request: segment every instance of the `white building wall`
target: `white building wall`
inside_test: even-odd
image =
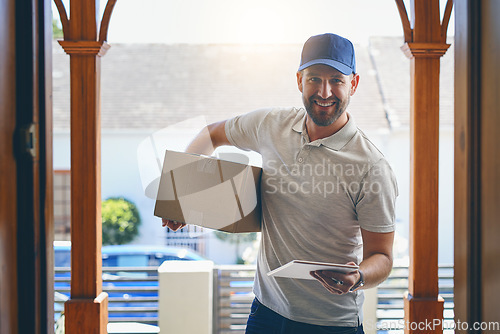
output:
[[[448,264],[453,263],[453,240],[454,218],[454,136],[452,128],[440,128],[439,169],[439,247],[438,257],[439,263]],[[410,174],[410,135],[409,130],[392,132],[386,146],[380,147],[395,172],[398,181],[399,193],[396,210],[396,232],[405,240],[401,240],[402,243],[407,242],[409,234]]]
[[[454,176],[454,129],[449,128],[445,129],[441,129],[440,140],[440,161],[439,166],[440,170],[439,177],[439,244],[438,255],[439,263],[448,264],[454,263]]]

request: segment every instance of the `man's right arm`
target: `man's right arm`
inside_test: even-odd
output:
[[[194,153],[207,155],[211,155],[216,148],[220,146],[227,145],[231,145],[227,137],[225,132],[225,128],[226,120],[214,123],[213,123],[205,127],[194,139],[187,147],[186,152],[190,153]]]
[[[186,148],[186,152],[207,155],[211,155],[217,147],[225,145],[231,145],[225,133],[225,126],[226,120],[214,123],[213,123],[203,128],[200,132]],[[168,226],[171,230],[176,231],[186,226],[186,224],[162,218],[162,227]]]

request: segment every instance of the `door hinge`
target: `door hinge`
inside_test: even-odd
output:
[[[39,133],[38,128],[38,124],[32,123],[22,127],[20,131],[20,147],[22,152],[30,154],[34,158],[38,158],[38,147],[39,139],[38,135]]]

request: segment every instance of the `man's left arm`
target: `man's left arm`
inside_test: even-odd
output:
[[[363,241],[363,261],[359,264],[359,269],[363,274],[364,284],[362,288],[371,288],[376,286],[385,280],[388,276],[392,268],[393,260],[392,252],[394,237],[394,232],[382,233],[372,232],[362,229],[361,230]],[[324,270],[311,272],[311,275],[317,279],[329,292],[336,294],[341,294],[348,293],[359,281],[361,276],[358,270],[347,274],[338,273],[333,271]],[[355,264],[351,262],[347,264]]]
[[[392,252],[394,237],[395,201],[398,194],[397,183],[393,172],[385,159],[380,159],[364,177],[362,189],[356,203],[356,212],[360,226],[363,243],[363,259],[358,268],[363,274],[364,288],[375,287],[387,278],[392,268],[393,258]],[[331,271],[321,271],[311,272],[311,275],[320,281],[326,289],[333,293],[342,294],[358,288],[357,284],[360,278],[360,274],[357,270],[345,275]],[[347,264],[356,265],[351,262]]]
[[[394,237],[394,232],[384,233],[371,232],[363,229],[361,230],[363,241],[363,260],[359,267],[363,274],[365,283],[363,288],[371,288],[376,286],[383,282],[389,275],[393,264],[393,257],[392,253]]]

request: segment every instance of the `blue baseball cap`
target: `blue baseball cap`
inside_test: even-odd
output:
[[[302,52],[299,70],[300,71],[312,65],[321,64],[331,66],[345,75],[349,75],[356,72],[355,59],[355,54],[353,44],[348,40],[336,34],[327,33],[325,34],[313,36],[308,39],[304,45]]]

